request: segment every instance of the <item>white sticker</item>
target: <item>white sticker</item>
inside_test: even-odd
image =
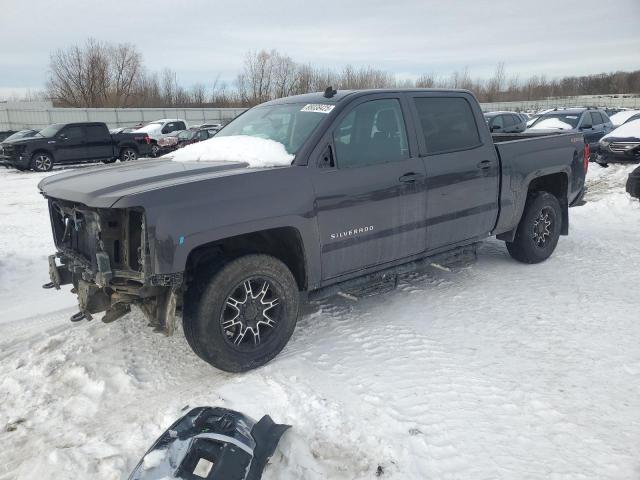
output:
[[[579,117],[575,116],[567,115],[566,118],[571,119],[576,119]]]
[[[334,108],[335,105],[319,104],[306,104],[300,111],[307,112],[323,113],[327,114],[331,112]]]

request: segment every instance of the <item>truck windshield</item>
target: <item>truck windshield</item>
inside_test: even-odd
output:
[[[547,113],[538,118],[530,127],[532,129],[544,129],[548,128],[553,129],[573,129],[577,127],[580,116],[579,114],[559,113]]]
[[[53,124],[49,126],[44,128],[43,130],[39,131],[37,135],[42,137],[49,138],[55,136],[59,130],[63,127],[63,124]]]
[[[281,143],[289,154],[295,154],[319,124],[332,109],[332,105],[286,104],[258,107],[253,108],[234,120],[219,132],[215,137],[246,135],[271,140]]]

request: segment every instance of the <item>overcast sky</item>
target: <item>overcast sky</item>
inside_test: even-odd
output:
[[[168,67],[177,72],[179,82],[187,87],[198,82],[211,84],[217,76],[232,83],[248,50],[274,48],[298,61],[322,67],[340,68],[346,64],[382,68],[399,76],[413,78],[425,72],[444,76],[467,66],[474,77],[489,77],[498,62],[505,62],[507,74],[517,74],[522,78],[536,74],[545,74],[549,77],[640,69],[640,0],[352,0],[334,1],[274,0],[267,1],[227,0],[110,0],[96,1],[88,0],[3,0],[0,15],[0,97],[43,87],[46,83],[49,55],[52,50],[84,42],[89,35],[104,41],[134,43],[142,53],[146,68],[153,71]]]

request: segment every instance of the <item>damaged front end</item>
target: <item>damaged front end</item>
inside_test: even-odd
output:
[[[105,312],[103,321],[109,323],[128,313],[133,303],[140,307],[156,330],[171,336],[175,328],[175,314],[179,304],[182,275],[153,275],[150,268],[150,253],[144,211],[140,209],[104,209],[87,207],[83,205],[56,199],[48,199],[52,227],[57,253],[49,257],[49,270],[50,282],[43,287],[59,289],[63,285],[73,284],[73,292],[78,295],[79,312],[71,320],[91,319],[93,314]]]

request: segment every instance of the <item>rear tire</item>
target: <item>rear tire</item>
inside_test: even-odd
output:
[[[134,149],[130,148],[124,148],[120,153],[120,157],[119,157],[122,162],[129,161],[135,161],[138,157],[137,153]]]
[[[243,372],[262,366],[275,357],[284,347],[293,333],[299,314],[299,294],[297,284],[291,272],[283,262],[269,255],[252,254],[237,258],[221,266],[217,270],[194,281],[185,294],[183,313],[183,324],[185,336],[190,346],[197,355],[216,368],[229,372]]]
[[[513,242],[506,242],[507,249],[512,258],[523,263],[533,264],[542,262],[548,258],[556,248],[559,238],[562,225],[562,216],[561,209],[558,199],[552,194],[545,192],[536,192],[528,198],[523,215],[517,229],[515,238]]]
[[[35,152],[31,159],[30,168],[37,172],[47,172],[52,170],[54,164],[54,160],[52,156],[48,153],[44,152]]]

